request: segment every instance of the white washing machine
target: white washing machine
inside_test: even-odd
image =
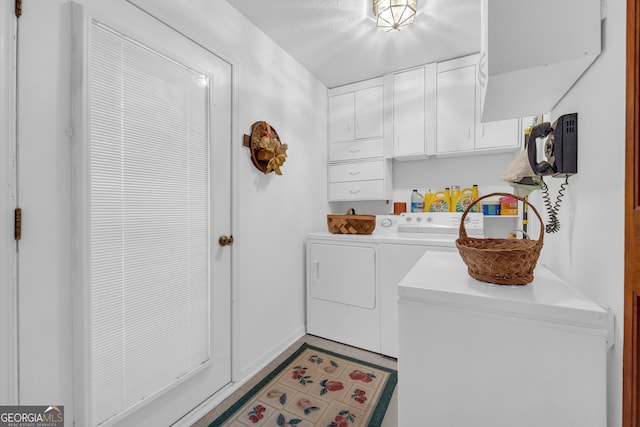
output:
[[[376,229],[372,235],[341,235],[324,232],[308,234],[306,245],[307,267],[307,332],[319,336],[398,358],[398,284],[419,258],[429,249],[439,251],[455,251],[455,241],[458,236],[461,213],[406,213],[399,216],[385,215],[376,217]],[[482,236],[484,231],[483,214],[474,213],[467,216],[465,227],[469,236]]]

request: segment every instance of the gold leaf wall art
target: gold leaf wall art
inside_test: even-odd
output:
[[[265,121],[257,121],[251,127],[251,135],[244,135],[244,145],[250,149],[252,161],[256,168],[266,174],[273,172],[277,175],[282,175],[281,166],[285,163],[287,155],[287,144],[282,143],[276,130],[270,124]]]

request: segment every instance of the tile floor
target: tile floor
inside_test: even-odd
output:
[[[192,427],[206,427],[238,399],[251,389],[254,386],[265,376],[275,368],[298,348],[304,342],[339,353],[393,369],[397,369],[397,360],[367,351],[311,335],[305,335],[281,354],[277,358],[225,400],[197,422]],[[396,387],[381,427],[397,427],[397,415],[398,411],[397,400],[397,387]]]

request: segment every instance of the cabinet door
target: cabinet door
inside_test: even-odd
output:
[[[437,134],[436,149],[437,153],[450,153],[462,151],[469,151],[474,150],[476,102],[475,80],[476,76],[476,65],[439,72],[437,76]]]
[[[478,149],[487,149],[517,147],[520,145],[520,141],[518,127],[518,119],[511,119],[505,120],[478,124],[476,137],[475,148]]]
[[[394,157],[426,153],[425,134],[425,70],[423,66],[419,68],[394,74],[393,79],[393,127]]]
[[[355,114],[356,120],[355,135],[356,139],[379,137],[383,137],[383,86],[376,86],[355,92]]]
[[[310,298],[340,303],[373,310],[376,304],[375,294],[376,286],[375,249],[371,247],[338,245],[314,243],[310,245]]]
[[[354,98],[355,96],[353,92],[341,94],[329,97],[329,142],[345,141],[354,139],[354,117],[355,113],[354,108],[355,103]]]

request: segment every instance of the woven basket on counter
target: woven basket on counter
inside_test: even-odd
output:
[[[461,218],[459,233],[459,237],[456,241],[456,245],[463,260],[467,266],[469,275],[474,278],[486,282],[507,285],[523,285],[533,281],[533,273],[543,245],[544,231],[543,221],[535,207],[522,198],[512,194],[502,193],[492,193],[479,198],[467,207]],[[519,239],[484,238],[468,238],[464,224],[466,216],[472,207],[480,201],[491,196],[504,196],[513,197],[527,204],[537,216],[541,224],[539,240],[532,240],[527,238]]]
[[[376,219],[375,215],[356,215],[354,208],[348,209],[346,214],[328,214],[327,219],[328,229],[330,233],[337,234],[371,234],[375,228],[376,223]]]

